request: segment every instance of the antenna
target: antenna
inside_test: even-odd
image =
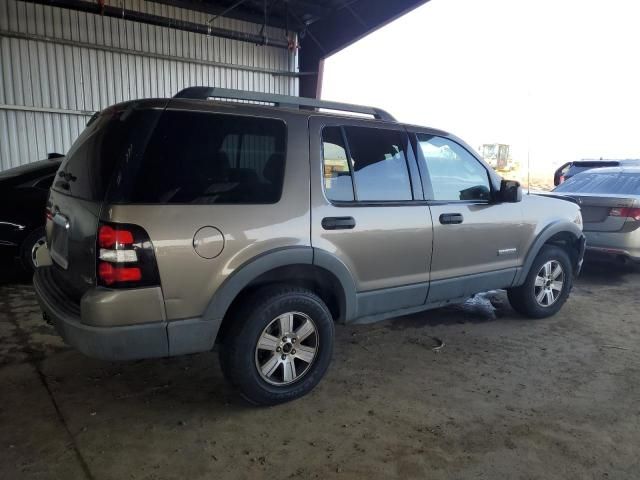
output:
[[[530,87],[527,91],[527,195],[530,195],[531,191],[531,180],[530,157],[531,131],[531,107],[532,103],[531,98],[531,92]]]
[[[530,170],[530,147],[528,143],[527,150],[527,194],[530,195],[531,189],[531,184],[530,177],[531,179]]]

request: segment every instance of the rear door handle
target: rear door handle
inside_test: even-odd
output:
[[[354,217],[324,217],[321,223],[323,229],[328,230],[349,229],[353,229],[356,224]]]
[[[459,224],[463,223],[463,218],[462,214],[458,213],[444,213],[440,215],[439,219],[441,224]]]

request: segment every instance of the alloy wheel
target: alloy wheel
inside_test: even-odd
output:
[[[262,332],[258,339],[255,351],[255,365],[262,379],[271,384],[281,386],[290,384],[298,380],[308,372],[317,355],[319,344],[319,338],[315,324],[309,316],[300,312],[287,312],[273,319]]]
[[[534,295],[538,304],[543,307],[548,307],[554,304],[558,299],[562,293],[565,281],[565,274],[561,264],[555,260],[550,260],[542,265],[536,276],[534,286]]]

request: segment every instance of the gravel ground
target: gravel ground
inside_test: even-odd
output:
[[[437,310],[367,326],[338,326],[333,364],[323,382],[306,398],[278,407],[255,409],[241,402],[223,380],[215,353],[127,363],[108,363],[87,358],[65,346],[50,326],[42,322],[32,289],[28,284],[6,283],[0,287],[0,478],[109,479],[382,478],[637,479],[640,471],[640,323],[638,286],[640,270],[589,264],[560,315],[536,322],[519,317],[509,307],[503,291],[477,297],[463,306]]]

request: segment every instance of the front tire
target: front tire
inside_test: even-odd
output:
[[[261,289],[253,296],[247,299],[244,306],[236,310],[234,317],[229,319],[232,323],[225,334],[220,354],[221,367],[225,376],[239,391],[244,398],[254,405],[273,405],[293,400],[310,392],[320,382],[328,367],[332,356],[334,336],[334,322],[328,309],[322,300],[310,290],[297,287],[275,286]]]
[[[507,291],[510,304],[518,312],[531,318],[546,318],[557,313],[566,301],[572,288],[573,276],[573,270],[571,261],[566,251],[556,246],[546,245],[540,251],[534,261],[528,273],[524,284],[518,287],[512,288]]]

